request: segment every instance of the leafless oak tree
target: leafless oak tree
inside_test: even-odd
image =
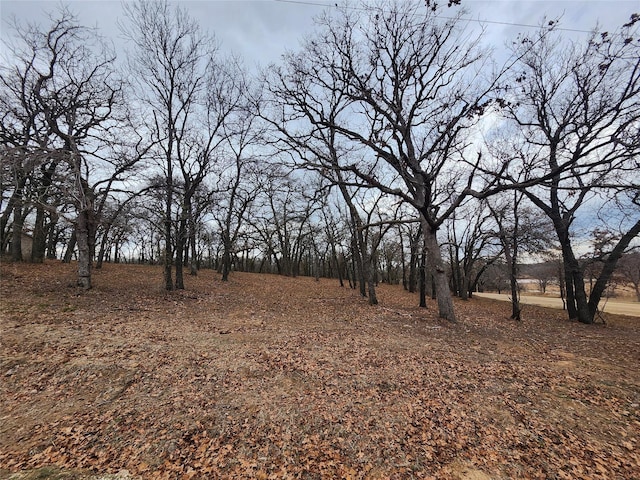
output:
[[[21,109],[20,113],[12,112],[12,126],[20,125],[21,137],[14,136],[23,157],[43,168],[42,186],[46,190],[53,182],[58,190],[63,192],[65,201],[75,206],[76,217],[68,219],[75,224],[75,236],[78,248],[78,285],[85,289],[91,288],[91,272],[96,229],[100,214],[96,201],[101,187],[90,178],[107,164],[118,165],[108,184],[112,184],[124,170],[118,159],[108,158],[110,133],[122,119],[118,114],[118,106],[122,104],[122,83],[116,76],[113,55],[95,30],[82,27],[70,11],[62,6],[57,16],[52,16],[50,27],[45,31],[33,25],[20,29],[21,48],[13,50],[13,75],[3,75],[3,83],[14,95]],[[38,202],[39,207],[48,207],[44,202]],[[22,187],[18,180],[15,192]],[[3,136],[9,131],[3,127]],[[20,171],[25,173],[24,164]]]
[[[446,271],[436,235],[443,223],[464,200],[472,183],[477,159],[474,153],[469,157],[467,134],[488,104],[487,94],[494,86],[493,79],[484,77],[492,70],[479,46],[478,38],[465,30],[460,11],[447,21],[437,17],[438,11],[413,2],[385,2],[378,5],[366,4],[359,10],[342,10],[334,17],[327,14],[319,22],[320,32],[307,41],[299,54],[287,57],[279,76],[281,91],[289,95],[289,110],[283,111],[297,122],[335,135],[351,149],[350,158],[340,163],[339,168],[354,175],[367,186],[402,199],[417,210],[423,223],[423,233],[430,267],[434,273],[440,317],[456,321]]]
[[[631,21],[615,33],[595,32],[584,42],[567,42],[543,29],[533,37],[520,37],[515,47],[521,59],[514,72],[508,110],[528,146],[526,158],[514,157],[508,181],[523,191],[532,203],[542,210],[551,220],[560,244],[564,265],[568,315],[584,323],[592,323],[600,300],[617,262],[631,242],[640,232],[640,162],[640,33],[637,26],[639,17],[634,16]],[[598,209],[606,208],[605,229],[621,228],[619,240],[607,255],[600,274],[589,297],[585,289],[583,268],[575,251],[576,219],[589,216],[594,226]]]

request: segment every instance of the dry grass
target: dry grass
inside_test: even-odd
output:
[[[188,291],[164,293],[159,268],[110,264],[95,274],[95,289],[84,294],[74,289],[74,267],[53,262],[44,266],[3,264],[1,268],[2,343],[0,347],[0,469],[38,476],[43,468],[61,467],[49,477],[92,471],[114,474],[124,469],[143,478],[494,478],[632,478],[639,473],[640,408],[640,324],[636,318],[610,317],[606,326],[584,326],[565,321],[562,312],[527,306],[524,323],[508,321],[508,305],[483,299],[457,303],[460,322],[452,325],[436,319],[432,305],[426,310],[415,307],[416,298],[397,287],[381,285],[379,307],[370,307],[351,290],[338,288],[336,281],[235,273],[227,284],[209,270],[187,279]]]

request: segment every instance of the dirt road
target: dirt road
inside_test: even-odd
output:
[[[610,313],[640,317],[640,303],[634,302],[628,302],[610,299],[605,303],[604,301],[600,303],[600,308],[604,311]],[[538,296],[528,296],[524,295],[520,297],[522,303],[542,306],[546,307],[562,309],[563,305],[561,298]],[[506,294],[484,293],[473,293],[479,297],[490,298],[505,301],[510,301],[511,296]]]

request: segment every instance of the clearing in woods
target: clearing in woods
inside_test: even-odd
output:
[[[187,291],[164,293],[159,267],[108,264],[95,273],[95,289],[82,294],[74,287],[75,267],[50,261],[44,265],[1,264],[0,425],[0,478],[90,478],[167,478],[400,478],[501,479],[519,478],[636,479],[640,471],[640,321],[636,318],[607,315],[607,325],[584,326],[566,321],[564,312],[526,305],[521,324],[508,319],[510,304],[484,298],[455,303],[460,321],[453,325],[438,319],[432,302],[427,310],[416,307],[417,298],[396,286],[380,285],[381,306],[371,307],[352,290],[338,287],[337,281],[234,273],[226,284],[211,270],[187,279]]]

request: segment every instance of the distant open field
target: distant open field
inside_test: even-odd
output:
[[[0,269],[0,478],[105,478],[106,474],[147,479],[273,478],[432,479],[636,479],[640,470],[640,325],[636,318],[607,314],[607,325],[583,325],[566,320],[564,312],[530,305],[521,323],[509,320],[509,304],[484,298],[455,302],[459,319],[455,325],[438,319],[432,301],[427,309],[417,307],[417,297],[396,286],[380,285],[380,305],[371,307],[357,293],[330,280],[233,273],[230,282],[222,284],[215,272],[203,271],[195,278],[187,277],[187,291],[164,293],[159,267],[108,264],[94,275],[95,289],[85,293],[74,288],[74,266],[51,261],[44,265],[2,263]]]
[[[624,299],[610,298],[600,303],[600,309],[604,312],[620,315],[624,315],[640,317],[640,303]],[[538,295],[521,295],[520,299],[521,303],[529,305],[535,305],[559,309],[563,309],[563,303],[561,298]],[[477,297],[489,298],[504,301],[511,301],[511,297],[507,294],[487,293],[474,293]]]

